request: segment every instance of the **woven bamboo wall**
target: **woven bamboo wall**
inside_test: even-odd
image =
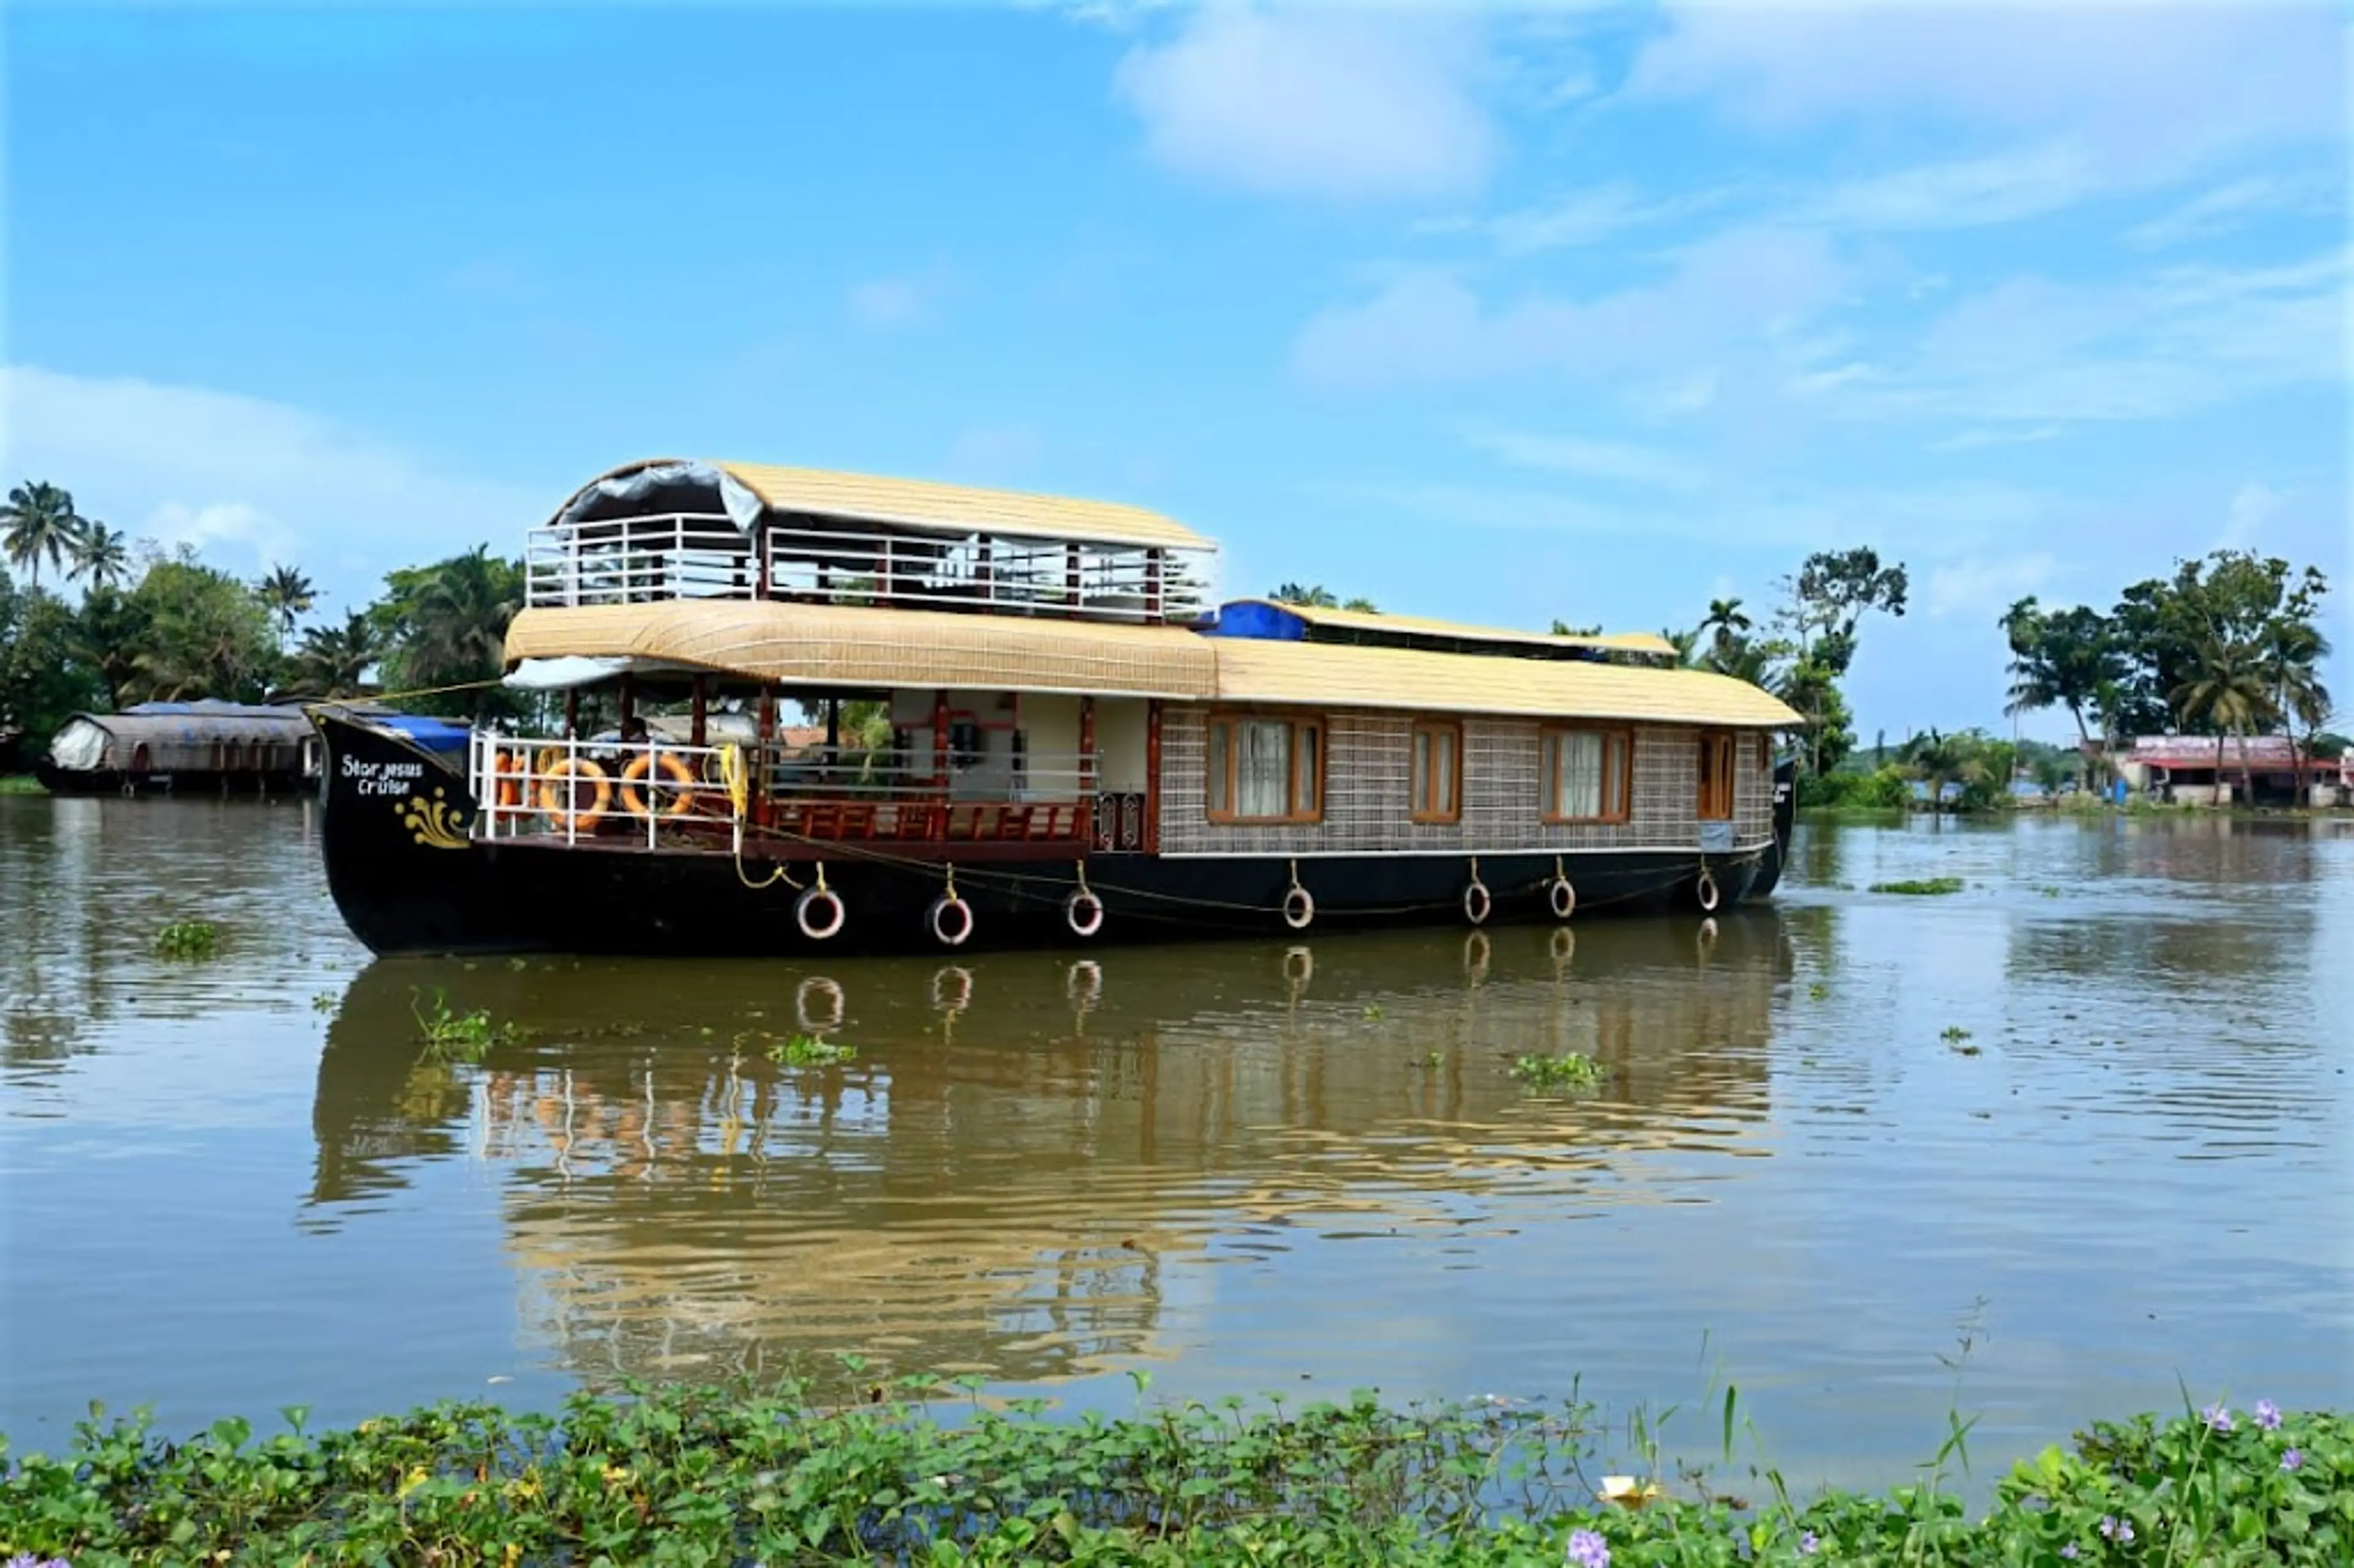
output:
[[[1218,825],[1207,821],[1204,786],[1206,708],[1171,706],[1163,710],[1161,845],[1164,853],[1296,853],[1415,852],[1483,853],[1533,851],[1697,848],[1698,730],[1664,726],[1637,726],[1630,821],[1621,824],[1547,825],[1541,821],[1541,726],[1528,721],[1470,718],[1464,722],[1463,811],[1457,824],[1414,823],[1410,819],[1411,716],[1338,712],[1326,715],[1325,819],[1316,825]],[[1753,732],[1737,737],[1734,827],[1737,846],[1748,849],[1770,840],[1773,789],[1767,737]]]

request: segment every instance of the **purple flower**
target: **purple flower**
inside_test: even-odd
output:
[[[2228,1433],[2233,1430],[2233,1419],[2228,1408],[2220,1402],[2206,1408],[2202,1414],[2204,1421],[2211,1430],[2217,1433]]]
[[[1809,1531],[1803,1533],[1798,1543],[1798,1550],[1801,1555],[1813,1555],[1819,1551],[1820,1543],[1816,1532]]]
[[[2078,1557],[2079,1551],[2076,1545],[2073,1542],[2063,1545],[2059,1555],[2064,1559],[2073,1561]]]
[[[2282,1424],[2280,1408],[2271,1400],[2259,1400],[2254,1408],[2254,1422],[2259,1428],[2268,1432],[2277,1430]]]
[[[1597,1532],[1585,1530],[1572,1531],[1567,1543],[1566,1562],[1577,1568],[1608,1568],[1611,1554],[1605,1538]]]
[[[2305,1461],[2305,1457],[2300,1449],[2292,1447],[2285,1451],[2282,1457],[2280,1467],[2283,1471],[2295,1472],[2301,1469]]]
[[[2120,1545],[2130,1545],[2135,1539],[2135,1533],[2130,1520],[2105,1515],[2098,1527],[2103,1537]]]

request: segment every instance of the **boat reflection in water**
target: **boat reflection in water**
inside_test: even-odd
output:
[[[365,1224],[439,1162],[471,1161],[499,1184],[504,1246],[520,1277],[525,1337],[591,1385],[625,1375],[727,1376],[854,1351],[883,1365],[1027,1383],[1078,1376],[1172,1354],[1166,1319],[1201,1313],[1220,1261],[1280,1259],[1310,1238],[1459,1227],[1466,1204],[1541,1224],[1612,1206],[1690,1198],[1695,1155],[1762,1153],[1771,1012],[1793,969],[1789,936],[1771,910],[1710,921],[1642,920],[1465,936],[1407,932],[1285,947],[1228,945],[1115,950],[1093,961],[1012,953],[958,966],[881,959],[832,968],[639,962],[376,962],[355,977],[329,1030],[313,1107],[318,1160],[308,1221],[325,1229]],[[484,1010],[525,1033],[476,1066],[421,1061],[412,1006],[440,990],[453,1012]],[[1514,1056],[1576,1050],[1608,1066],[1600,1090],[1575,1099],[1530,1095],[1509,1071]],[[846,1065],[800,1068],[770,1060],[794,1034],[856,1047]],[[1298,1301],[1288,1332],[1313,1347],[1313,1301]]]

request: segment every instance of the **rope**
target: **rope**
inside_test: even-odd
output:
[[[722,747],[718,753],[722,784],[727,793],[733,815],[732,860],[739,883],[748,889],[759,892],[780,882],[798,890],[801,886],[790,876],[790,867],[780,861],[771,874],[757,883],[744,871],[743,850],[749,794],[748,776],[741,746],[731,745]],[[817,886],[824,886],[821,862]]]

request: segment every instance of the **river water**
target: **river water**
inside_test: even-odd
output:
[[[2353,826],[2171,819],[1802,828],[1776,906],[1715,923],[1679,917],[1098,953],[1092,967],[1042,954],[925,962],[375,961],[346,935],[323,890],[312,803],[0,800],[0,1427],[18,1449],[55,1447],[91,1400],[152,1406],[166,1432],[297,1404],[333,1422],[451,1395],[546,1404],[578,1384],[824,1368],[854,1351],[878,1368],[966,1372],[1072,1407],[1134,1408],[1131,1370],[1150,1371],[1153,1395],[1565,1395],[1575,1387],[1615,1414],[1681,1404],[1691,1449],[1714,1446],[1720,1410],[1693,1407],[1730,1381],[1771,1456],[1797,1481],[1896,1482],[1965,1414],[1980,1472],[2100,1417],[2207,1398],[2354,1404]],[[416,1012],[442,999],[525,1032],[477,1065],[421,1060]],[[1514,1055],[1578,1048],[1608,1066],[1596,1092],[1531,1094],[1508,1071]],[[217,921],[223,946],[207,962],[154,957],[155,932],[184,917]],[[769,1048],[808,1029],[858,1054],[838,1067],[779,1065]],[[1871,893],[1873,882],[1950,874],[1968,885],[1945,898]]]

